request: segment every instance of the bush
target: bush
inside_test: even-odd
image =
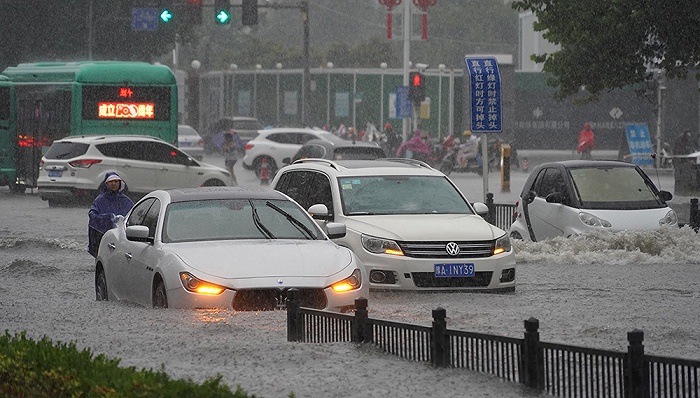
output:
[[[0,337],[0,396],[25,397],[172,397],[219,397],[252,398],[238,386],[234,393],[228,386],[221,384],[221,375],[207,380],[200,385],[188,380],[172,380],[163,371],[141,370],[119,367],[119,359],[110,359],[102,354],[94,357],[88,349],[78,350],[74,343],[53,343],[46,337],[37,342],[27,338],[24,332],[12,336],[5,330],[5,335]]]

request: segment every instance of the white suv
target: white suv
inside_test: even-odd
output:
[[[484,220],[481,215],[489,211],[484,203],[471,204],[447,176],[422,162],[406,159],[351,160],[337,161],[308,158],[297,161],[281,169],[272,181],[272,187],[290,196],[308,210],[321,225],[331,221],[343,223],[347,226],[347,236],[333,240],[340,245],[352,249],[365,265],[370,279],[370,288],[374,290],[414,290],[429,291],[452,290],[479,291],[511,291],[515,289],[515,258],[507,233]]]
[[[322,139],[331,140],[337,137],[331,133],[320,129],[298,128],[274,128],[260,131],[258,135],[247,143],[246,148],[246,152],[242,163],[244,168],[248,170],[254,170],[259,177],[262,158],[266,158],[268,166],[268,172],[270,176],[274,175],[279,168],[284,166],[284,159],[293,157],[300,148],[311,139]]]
[[[97,194],[107,172],[116,171],[126,183],[129,194],[134,200],[156,189],[207,186],[223,186],[231,184],[231,176],[225,169],[197,161],[177,148],[156,137],[133,135],[110,135],[106,136],[76,136],[54,141],[46,154],[42,157],[37,185],[39,194],[43,200],[48,200],[50,207],[71,202],[91,202]]]

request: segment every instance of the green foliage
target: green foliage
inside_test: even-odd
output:
[[[562,98],[573,95],[584,85],[591,98],[597,98],[600,93],[640,83],[653,83],[655,70],[664,69],[668,78],[685,78],[690,70],[697,67],[700,57],[700,23],[700,11],[695,0],[680,0],[672,2],[627,0],[520,0],[512,3],[514,9],[532,11],[538,19],[534,30],[540,31],[547,40],[561,46],[561,50],[551,54],[542,54],[531,57],[535,61],[543,64],[543,70],[555,76],[551,83],[559,88],[558,97]]]
[[[4,336],[0,336],[0,396],[15,397],[78,397],[82,396],[97,397],[115,397],[119,396],[140,397],[227,397],[242,398],[251,397],[238,386],[235,392],[231,392],[228,386],[221,384],[221,376],[209,379],[200,385],[188,380],[172,380],[163,371],[139,370],[119,367],[119,359],[110,359],[103,355],[94,356],[88,349],[78,350],[74,343],[53,343],[45,337],[39,341],[29,340],[24,332],[12,336],[6,331]]]

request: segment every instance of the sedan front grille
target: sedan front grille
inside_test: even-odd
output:
[[[289,288],[283,289],[276,289],[250,289],[238,290],[235,295],[232,304],[233,309],[239,311],[263,311],[279,309],[285,309],[286,305]],[[323,289],[299,289],[301,307],[320,309],[326,308],[327,303],[327,299]]]
[[[459,249],[459,254],[455,255],[448,254],[447,245],[453,242],[445,241],[399,241],[398,244],[406,257],[421,258],[482,258],[492,256],[495,245],[495,241],[455,241]]]
[[[491,281],[493,273],[492,271],[482,271],[480,272],[476,272],[474,277],[437,277],[431,272],[416,272],[410,273],[417,288],[463,288],[488,287]]]

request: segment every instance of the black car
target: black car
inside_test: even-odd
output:
[[[370,160],[387,157],[383,149],[375,142],[355,141],[345,140],[339,137],[335,139],[330,140],[312,139],[302,146],[293,157],[284,159],[284,164],[290,164],[297,160],[305,158],[320,158],[334,160]]]

